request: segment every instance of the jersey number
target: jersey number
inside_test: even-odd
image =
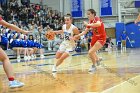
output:
[[[98,33],[98,29],[96,28],[94,28],[94,31],[97,35]]]

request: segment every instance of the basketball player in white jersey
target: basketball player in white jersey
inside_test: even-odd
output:
[[[75,35],[79,34],[79,31],[77,27],[72,24],[72,18],[70,14],[68,14],[65,16],[64,17],[65,24],[62,26],[62,30],[56,31],[54,31],[56,35],[57,34],[63,34],[64,38],[64,39],[61,44],[60,43],[59,49],[56,54],[57,63],[53,66],[52,71],[53,72],[57,72],[57,68],[70,54],[70,52],[75,50],[75,41],[73,37]]]

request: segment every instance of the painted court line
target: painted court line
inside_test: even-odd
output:
[[[87,93],[111,93],[109,91],[113,90],[113,89],[122,85],[128,82],[129,81],[125,81],[117,85],[107,89],[101,92],[84,92]],[[139,77],[140,77],[140,75],[137,75],[137,76],[130,79],[131,80],[133,80]],[[136,81],[136,83],[137,83],[137,82]],[[133,85],[132,84],[132,86],[133,86]]]
[[[99,93],[105,93],[109,92],[109,91],[114,89],[115,88],[120,86],[126,83],[130,83],[127,81],[125,81],[117,85],[107,89]],[[140,75],[138,75],[134,77],[129,80],[133,80],[139,77],[140,77]],[[134,86],[133,84],[132,86]],[[136,83],[137,83],[137,82],[136,81]]]

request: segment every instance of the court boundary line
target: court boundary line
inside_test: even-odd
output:
[[[125,83],[130,83],[127,81],[123,81],[125,82],[121,82],[121,83],[114,86],[105,90],[99,93],[105,93],[117,87],[119,87],[119,86],[124,84]],[[140,77],[140,75],[137,75],[137,76],[130,78],[130,80],[134,80],[135,78]],[[91,93],[92,93],[92,92],[91,91]],[[93,93],[94,93],[94,92],[93,91]]]

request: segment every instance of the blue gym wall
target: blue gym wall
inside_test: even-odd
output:
[[[127,24],[121,23],[116,23],[116,42],[121,40],[121,37],[120,39],[122,32],[126,30],[127,35],[130,39],[130,42],[129,42],[128,38],[126,44],[127,48],[136,48],[140,48],[140,23],[136,24],[133,23],[135,22],[131,22],[129,23],[125,23]],[[130,44],[130,43],[131,41],[131,44],[134,46],[132,47]]]

